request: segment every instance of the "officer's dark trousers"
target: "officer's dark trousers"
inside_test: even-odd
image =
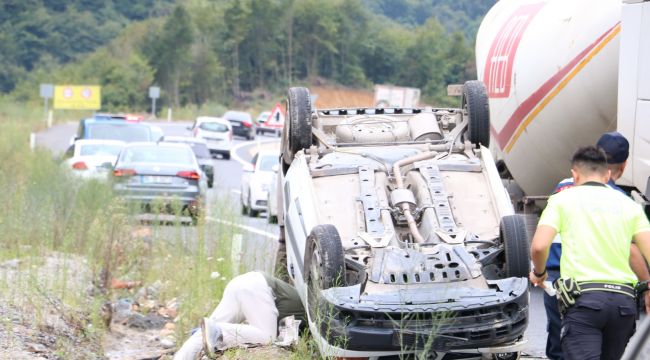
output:
[[[621,357],[630,338],[634,334],[636,311],[635,302],[632,297],[617,293],[602,291],[590,291],[582,294],[577,300],[575,305],[569,308],[562,322],[562,332],[561,341],[565,360],[617,360]]]
[[[564,359],[561,346],[560,338],[561,326],[562,326],[561,319],[558,307],[558,301],[556,296],[550,296],[544,292],[544,303],[547,319],[547,330],[548,334],[546,346],[546,356],[551,360],[562,360]],[[559,270],[552,270],[548,269],[548,280],[552,282],[559,278],[560,274]]]

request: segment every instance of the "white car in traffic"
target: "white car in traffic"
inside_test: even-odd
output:
[[[71,156],[63,162],[63,166],[71,171],[74,176],[86,179],[92,179],[107,180],[120,152],[125,145],[125,142],[114,140],[89,140],[79,140],[75,141],[68,156]]]
[[[193,125],[188,128],[192,133],[194,137],[201,138],[205,140],[209,149],[211,154],[221,155],[225,159],[230,159],[233,137],[233,131],[230,122],[222,118],[202,116],[197,118]]]
[[[241,184],[241,204],[242,214],[255,217],[262,211],[267,211],[267,197],[273,178],[276,174],[273,170],[278,168],[280,152],[263,150],[254,156],[250,164],[244,166]]]

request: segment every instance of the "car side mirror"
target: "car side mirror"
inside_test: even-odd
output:
[[[247,164],[243,166],[243,171],[246,172],[254,172],[254,166],[251,164]]]
[[[275,164],[276,165],[273,165],[272,170],[275,174],[276,173],[279,171],[279,164]]]

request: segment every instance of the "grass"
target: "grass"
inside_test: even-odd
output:
[[[230,243],[233,233],[232,226],[201,222],[196,227],[177,224],[153,224],[145,229],[119,200],[114,198],[109,184],[98,182],[82,182],[72,178],[60,165],[50,152],[40,149],[29,151],[29,133],[45,127],[37,108],[12,104],[0,98],[0,168],[0,237],[0,263],[15,261],[15,266],[0,267],[0,307],[16,308],[23,323],[39,329],[50,325],[51,311],[57,312],[75,332],[67,335],[55,332],[54,350],[68,358],[94,358],[102,355],[99,343],[105,331],[98,314],[104,301],[133,296],[130,291],[110,289],[110,279],[141,281],[145,286],[156,285],[158,302],[165,303],[174,299],[179,305],[176,337],[182,342],[189,330],[197,325],[200,318],[210,313],[218,301],[230,275]],[[230,206],[214,204],[215,216],[234,219]],[[14,323],[0,322],[0,332],[12,333]],[[80,342],[86,345],[90,352],[78,351]]]
[[[45,127],[41,106],[15,104],[0,98],[0,160],[0,214],[0,263],[14,259],[20,260],[13,269],[0,268],[0,307],[17,308],[22,321],[40,329],[51,326],[51,312],[56,312],[71,326],[56,333],[53,347],[65,358],[92,358],[101,356],[100,341],[105,332],[99,313],[104,301],[133,296],[128,290],[111,290],[107,283],[111,278],[140,281],[146,286],[155,286],[159,302],[176,301],[179,305],[176,337],[179,344],[186,338],[189,330],[197,326],[199,319],[210,314],[218,302],[227,282],[231,277],[231,241],[235,233],[232,226],[214,222],[202,222],[195,227],[154,223],[144,231],[127,208],[114,198],[109,185],[98,182],[80,182],[70,177],[47,150],[29,151],[29,133]],[[319,357],[316,343],[305,333],[288,358],[295,359]],[[211,204],[212,216],[236,223],[236,211],[228,202]],[[12,333],[16,324],[0,316],[0,332]],[[81,113],[61,113],[56,118],[74,120],[83,117]],[[215,105],[201,108],[201,116],[206,111],[219,113],[224,110]],[[182,116],[194,117],[199,114],[199,109],[186,109]],[[88,286],[93,281],[95,285],[93,295],[89,295]],[[234,358],[241,358],[239,351],[233,351]]]

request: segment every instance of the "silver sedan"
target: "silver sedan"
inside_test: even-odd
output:
[[[169,143],[162,142],[158,143],[146,142],[148,143],[132,143],[127,145],[120,154],[113,171],[114,191],[129,202],[140,206],[144,212],[161,212],[191,216],[193,223],[197,223],[202,214],[206,199],[207,189],[207,179],[202,173],[192,149],[187,144]]]

